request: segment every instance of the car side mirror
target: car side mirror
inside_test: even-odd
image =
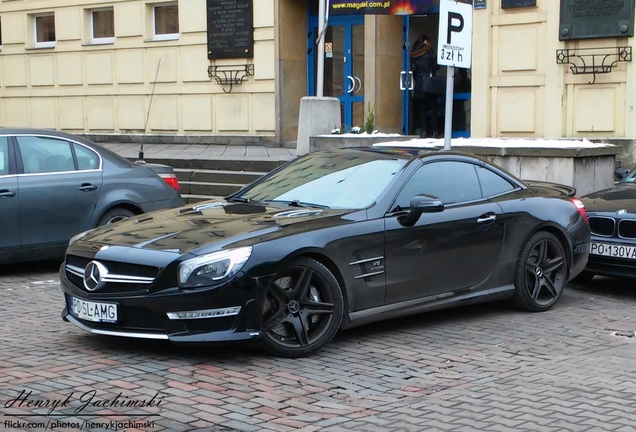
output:
[[[629,170],[625,168],[619,168],[614,171],[614,177],[616,182],[619,182],[623,180],[629,174]]]
[[[422,195],[417,195],[411,199],[409,213],[399,219],[400,223],[405,226],[413,226],[419,219],[422,213],[431,213],[442,212],[444,209],[444,204],[439,198],[421,194]]]

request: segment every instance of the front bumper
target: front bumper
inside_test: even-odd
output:
[[[593,255],[590,256],[585,270],[591,273],[608,276],[627,277],[636,278],[636,261],[632,260],[615,258]]]
[[[245,276],[233,279],[219,286],[194,290],[181,290],[176,287],[154,292],[112,294],[89,292],[77,287],[68,279],[64,264],[60,270],[61,289],[64,295],[65,306],[62,312],[62,318],[91,333],[103,335],[146,339],[167,340],[177,343],[198,343],[259,340],[261,335],[260,330],[260,284],[258,280]],[[95,322],[79,318],[71,312],[71,297],[92,302],[117,304],[118,318],[116,323],[104,322]],[[199,318],[186,317],[183,312],[232,308],[239,308],[241,310],[235,315],[216,315]],[[181,313],[182,318],[175,314]]]

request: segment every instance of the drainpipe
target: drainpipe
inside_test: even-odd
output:
[[[327,18],[326,13],[328,5],[328,0],[319,0],[318,30],[317,51],[317,78],[316,97],[323,97],[324,93],[324,44],[327,27]]]

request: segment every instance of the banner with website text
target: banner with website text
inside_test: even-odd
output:
[[[434,7],[439,5],[439,0],[398,0],[358,1],[330,0],[330,14],[335,15],[385,14],[396,15],[420,15],[434,12]]]

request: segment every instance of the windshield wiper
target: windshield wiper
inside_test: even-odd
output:
[[[325,205],[313,203],[310,203],[297,200],[286,201],[284,200],[273,200],[269,202],[276,202],[287,203],[287,205],[292,207],[313,208],[317,208],[330,209],[330,207]]]
[[[234,197],[227,201],[235,202],[246,203],[252,202],[250,198],[242,197]]]

